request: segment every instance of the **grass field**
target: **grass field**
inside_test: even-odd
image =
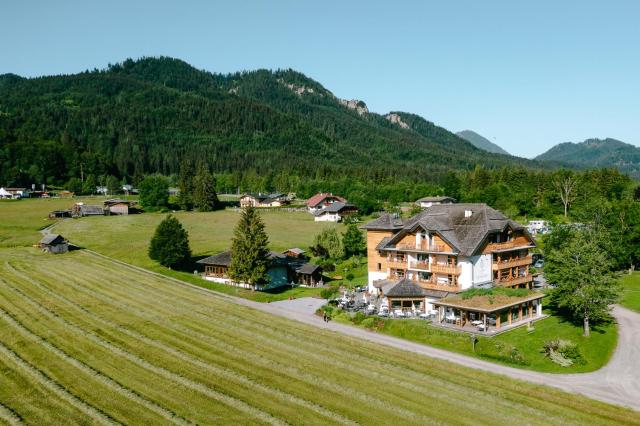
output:
[[[622,295],[620,303],[621,305],[638,312],[640,312],[640,272],[635,272],[631,275],[627,274],[623,275],[620,279],[622,286]]]
[[[189,272],[170,270],[149,259],[147,252],[149,242],[158,224],[166,215],[161,213],[145,213],[140,215],[91,217],[64,220],[56,226],[55,232],[60,233],[74,243],[114,258],[214,290],[263,302],[280,300],[292,297],[315,296],[319,294],[319,289],[298,288],[277,293],[258,292],[205,281]],[[37,242],[41,237],[38,230],[56,222],[45,218],[51,210],[68,208],[76,201],[101,204],[104,198],[93,197],[74,199],[30,199],[0,202],[0,247],[29,246]],[[239,217],[238,211],[229,209],[209,213],[187,212],[174,213],[189,233],[191,246],[194,256],[211,255],[230,248],[233,229]],[[265,222],[271,249],[279,251],[296,246],[305,249],[312,243],[314,235],[325,227],[337,227],[340,233],[345,227],[341,224],[316,223],[310,214],[303,212],[290,212],[264,209],[261,213]],[[362,267],[353,274],[362,279]]]
[[[535,322],[533,331],[527,331],[526,327],[517,328],[491,338],[479,336],[475,353],[469,334],[446,330],[433,326],[425,321],[394,319],[382,322],[374,323],[375,330],[382,333],[480,358],[514,367],[553,373],[577,373],[594,371],[604,366],[610,358],[617,344],[616,325],[612,323],[593,328],[591,338],[582,337],[582,329],[555,316],[551,316],[545,319]],[[577,345],[584,363],[576,363],[568,367],[563,367],[550,361],[543,352],[544,342],[558,338],[571,341]],[[343,315],[338,315],[337,321],[352,323]],[[513,349],[517,350],[517,356],[514,357]]]
[[[429,424],[438,423],[475,424],[614,424],[640,424],[640,414],[544,387],[528,384],[348,338],[235,305],[217,295],[125,267],[81,250],[58,256],[42,254],[32,248],[0,249],[0,422],[86,424],[107,423],[166,424],[170,423],[299,424]]]

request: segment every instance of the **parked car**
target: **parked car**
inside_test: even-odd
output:
[[[535,262],[533,266],[536,268],[543,268],[544,266],[544,260],[541,259],[536,262]]]

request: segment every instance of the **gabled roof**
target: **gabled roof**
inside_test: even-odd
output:
[[[338,213],[344,210],[352,210],[357,208],[352,204],[341,202],[335,202],[330,204],[322,209],[314,212],[314,216],[319,216],[328,213]]]
[[[446,196],[426,196],[428,197],[423,197],[415,201],[417,202],[415,203],[428,202],[436,203],[440,202],[441,203],[447,201],[455,202],[456,201],[454,198]]]
[[[333,198],[340,202],[346,203],[348,201],[347,200],[339,196],[334,195],[331,193],[318,193],[313,196],[306,201],[306,205],[309,207],[315,207],[320,204],[326,199],[329,198]]]
[[[405,221],[403,228],[388,241],[387,245],[392,244],[408,233],[414,232],[420,228],[437,234],[446,242],[453,247],[454,251],[466,256],[472,256],[491,232],[501,232],[509,227],[514,230],[523,230],[526,234],[526,228],[520,224],[511,220],[498,211],[484,204],[465,203],[463,204],[437,204]]]
[[[419,286],[416,282],[406,278],[401,279],[392,286],[391,286],[384,292],[384,296],[389,297],[423,297],[427,296],[426,290]]]
[[[296,269],[296,272],[301,274],[310,275],[314,273],[318,270],[322,269],[320,265],[317,265],[309,263],[305,263],[300,267]]]
[[[231,263],[231,251],[225,251],[215,255],[207,257],[203,259],[197,261],[196,263],[201,264],[217,266],[224,266],[228,267]]]
[[[284,251],[283,253],[291,252],[297,255],[300,255],[305,253],[305,251],[299,248],[295,247],[293,248],[291,248]]]
[[[107,200],[106,200],[102,203],[106,206],[110,206],[118,204],[126,204],[130,206],[136,203],[135,202],[135,201],[126,200],[122,199],[109,199]]]
[[[370,230],[390,230],[390,231],[402,229],[403,223],[401,219],[395,215],[386,213],[381,215],[376,219],[360,227],[363,229]]]
[[[47,234],[41,239],[40,244],[45,245],[50,245],[59,244],[64,242],[64,238],[61,235],[57,234]]]
[[[80,209],[83,215],[104,215],[104,210],[102,206],[96,205],[88,205],[82,204],[81,206],[80,204]]]

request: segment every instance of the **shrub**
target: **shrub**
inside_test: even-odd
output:
[[[375,326],[375,318],[371,317],[365,319],[359,324],[363,327],[367,329],[373,329]]]
[[[327,299],[332,299],[339,291],[338,287],[331,285],[333,286],[326,287],[321,290],[320,295],[322,298]]]
[[[366,319],[366,315],[365,314],[361,312],[357,312],[352,318],[351,320],[354,324],[358,325],[362,323],[362,321]]]
[[[576,344],[569,340],[557,339],[546,341],[543,346],[543,349],[547,357],[553,362],[564,367],[572,366],[574,363],[583,364],[586,362],[580,353]]]

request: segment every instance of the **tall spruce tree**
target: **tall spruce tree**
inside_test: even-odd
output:
[[[215,179],[209,170],[206,164],[202,162],[199,164],[197,173],[195,177],[193,185],[194,189],[192,198],[194,207],[203,212],[211,211],[219,208],[220,203],[215,190]]]
[[[193,207],[193,197],[194,181],[195,169],[192,162],[186,159],[181,162],[178,180],[179,195],[178,196],[178,203],[183,210],[191,210]]]
[[[232,280],[249,284],[254,288],[258,285],[266,284],[269,280],[267,273],[267,269],[269,261],[268,238],[266,234],[264,225],[256,209],[252,207],[248,207],[243,210],[240,219],[234,231],[234,235],[231,250],[231,263],[229,269],[229,275]]]
[[[150,243],[149,250],[149,257],[163,265],[169,267],[177,267],[187,265],[191,258],[191,251],[189,245],[188,234],[177,219],[169,214],[158,226]]]

